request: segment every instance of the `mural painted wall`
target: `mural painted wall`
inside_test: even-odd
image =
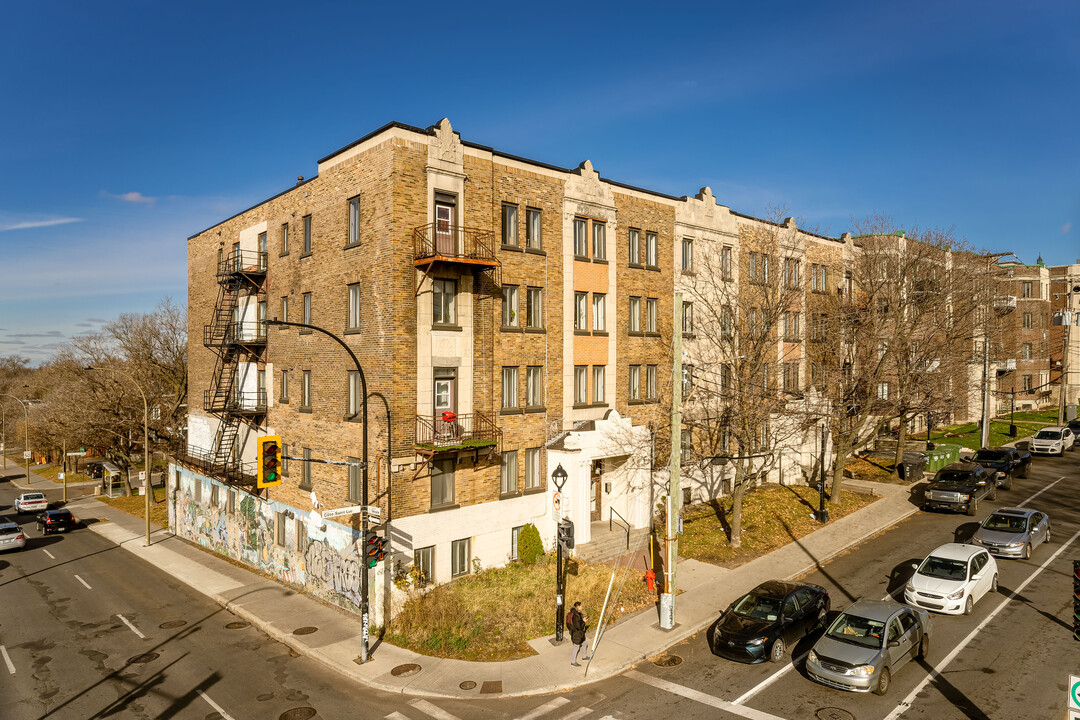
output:
[[[222,555],[230,557],[280,581],[353,612],[360,612],[363,537],[359,531],[332,521],[323,521],[321,528],[313,524],[310,512],[259,497],[202,475],[188,468],[173,464],[169,472],[169,523],[177,535]],[[385,587],[384,569],[380,567],[370,572],[372,622],[377,625],[382,623]],[[230,506],[230,493],[236,494]]]

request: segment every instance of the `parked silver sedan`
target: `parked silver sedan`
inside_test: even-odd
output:
[[[972,538],[972,543],[985,547],[992,555],[1030,559],[1033,547],[1050,541],[1051,533],[1049,519],[1046,514],[1032,509],[1011,507],[1007,507],[995,511],[985,519]]]
[[[932,627],[931,615],[925,610],[887,601],[859,600],[838,616],[807,655],[806,669],[811,679],[834,688],[858,692],[872,692],[882,696],[888,691],[892,674],[912,658],[926,658]]]
[[[5,517],[0,518],[0,551],[21,550],[25,548],[26,542],[26,536],[21,527],[16,523]]]

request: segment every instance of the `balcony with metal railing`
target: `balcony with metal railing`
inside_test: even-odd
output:
[[[218,262],[217,273],[218,280],[237,275],[253,276],[266,274],[268,267],[267,259],[268,253],[254,250],[232,250],[228,255]]]
[[[482,413],[477,412],[470,414],[444,413],[432,416],[416,415],[415,438],[415,449],[424,454],[431,454],[463,450],[496,447],[500,444],[502,432],[492,418]]]
[[[267,339],[267,327],[265,322],[250,321],[219,324],[204,325],[203,344],[207,347],[224,347],[230,345],[258,345],[265,344]]]
[[[208,475],[222,478],[238,485],[254,485],[256,481],[257,467],[256,463],[244,462],[239,460],[223,463],[216,459],[213,451],[193,446],[189,446],[173,455],[174,459],[204,472]]]
[[[413,235],[414,243],[414,264],[418,266],[429,264],[434,261],[452,262],[490,267],[495,267],[500,264],[495,255],[495,238],[494,231],[448,225],[441,223],[432,223],[415,228]]]
[[[1007,313],[1016,309],[1017,304],[1017,300],[1016,296],[1006,295],[1008,296],[995,296],[992,300],[992,305],[995,311],[1002,313]]]
[[[209,413],[229,413],[241,416],[254,416],[267,414],[267,394],[265,390],[261,390],[246,392],[221,392],[212,388],[204,390],[204,410]]]

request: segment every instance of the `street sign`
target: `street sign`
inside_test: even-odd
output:
[[[56,478],[60,481],[64,481],[67,475],[63,472],[59,472]]]
[[[67,456],[77,456],[81,457],[86,455],[87,454],[85,450],[81,451],[75,451],[66,453]]]
[[[552,501],[553,505],[553,511],[557,512],[561,511],[561,504],[562,498],[560,492],[554,492]]]
[[[377,506],[366,506],[365,511],[370,521],[377,524],[382,522],[381,508]]]
[[[371,521],[377,523],[381,522],[381,508],[377,506],[367,506],[357,505],[337,509],[325,510],[321,514],[324,519],[327,518],[365,513]]]
[[[1068,707],[1071,711],[1076,710],[1080,710],[1080,677],[1070,675],[1069,684],[1069,688]]]
[[[23,453],[23,459],[28,460],[32,458],[32,452],[26,449]]]
[[[146,475],[145,471],[140,471],[139,474],[139,478],[137,478],[141,481],[145,481],[145,477]]]

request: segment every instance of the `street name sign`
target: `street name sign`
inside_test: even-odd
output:
[[[341,508],[328,510],[321,512],[322,519],[363,513],[367,515],[370,520],[376,523],[381,522],[381,509],[377,506],[366,506],[359,505]]]

